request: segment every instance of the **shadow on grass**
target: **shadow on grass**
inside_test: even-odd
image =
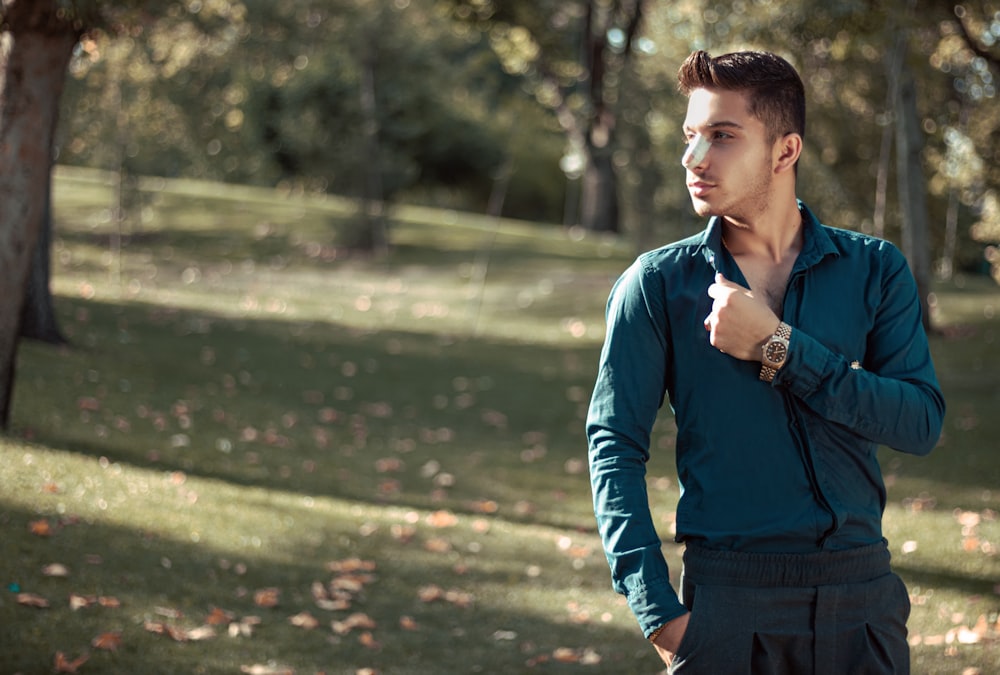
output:
[[[132,530],[100,522],[64,524],[51,538],[23,540],[0,561],[7,585],[48,598],[53,606],[44,610],[14,604],[14,593],[6,592],[0,604],[0,673],[50,673],[56,650],[73,658],[88,651],[92,654],[84,672],[123,673],[232,673],[252,664],[278,664],[302,673],[321,672],[352,674],[365,667],[386,674],[522,672],[530,659],[551,655],[557,648],[591,646],[600,651],[603,661],[586,672],[654,671],[655,659],[637,635],[608,626],[555,621],[526,610],[517,600],[547,578],[518,580],[522,592],[509,598],[482,590],[515,584],[508,576],[480,571],[473,566],[459,577],[447,557],[430,557],[378,534],[361,539],[354,522],[330,521],[313,546],[294,551],[259,550],[238,558],[212,549],[210,541],[196,544],[163,539],[151,531]],[[350,556],[375,560],[374,580],[356,595],[352,608],[341,611],[317,610],[309,590],[313,582],[327,583],[332,578],[324,563]],[[215,627],[215,638],[180,644],[144,628],[146,622],[163,622],[184,630],[201,626],[216,606],[230,613],[236,623],[252,615],[261,619],[251,636],[230,637],[225,623]],[[429,584],[470,589],[469,606],[420,599],[418,589]],[[378,622],[368,630],[374,643],[363,644],[360,629],[338,636],[329,624],[361,611]],[[120,607],[89,606],[72,611],[67,600],[70,593],[117,598]],[[4,506],[0,513],[3,527],[23,532],[35,514]],[[112,653],[91,648],[93,637],[110,632],[121,632],[121,647]],[[260,607],[253,602],[256,589],[279,587],[281,600],[276,607]],[[313,631],[290,625],[289,617],[308,611],[321,622]],[[38,570],[56,560],[70,568],[69,578],[43,577]],[[574,667],[550,662],[544,672],[569,672]]]
[[[332,324],[238,319],[145,306],[62,301],[65,328],[75,346],[57,351],[42,345],[23,346],[14,417],[17,432],[33,442],[142,467],[219,479],[226,482],[385,504],[484,512],[520,521],[593,529],[582,422],[596,357],[592,345],[577,348],[507,343],[395,331],[363,332]]]

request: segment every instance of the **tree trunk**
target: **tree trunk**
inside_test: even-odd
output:
[[[0,35],[0,196],[0,295],[0,361],[0,428],[8,429],[25,286],[45,206],[46,191],[50,180],[53,137],[66,70],[79,34],[76,28],[64,20],[56,0],[6,0],[3,31]]]
[[[49,177],[40,229],[34,249],[27,282],[25,298],[21,316],[20,336],[56,345],[65,344],[66,341],[59,328],[55,313],[50,287],[50,259],[52,232],[51,201],[51,179]]]
[[[362,201],[362,213],[365,231],[363,243],[372,253],[383,256],[388,252],[388,238],[385,209],[385,197],[383,189],[376,87],[376,66],[378,47],[374,37],[372,41],[366,48],[361,63],[361,77],[360,100],[363,122],[366,163],[363,172]]]
[[[610,154],[605,152],[591,152],[582,179],[580,214],[581,227],[591,231],[617,232],[619,228],[619,211],[616,176]]]
[[[923,147],[919,116],[917,111],[915,83],[910,69],[905,66],[901,70],[897,89],[896,112],[897,174],[899,199],[902,217],[902,247],[916,281],[923,311],[924,329],[930,329],[929,302],[931,270],[927,200],[921,155]]]

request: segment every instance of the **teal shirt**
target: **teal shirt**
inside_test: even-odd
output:
[[[707,291],[717,271],[740,285],[748,285],[734,260],[721,244],[722,222],[714,217],[703,233],[641,255],[614,285],[607,307],[607,331],[587,421],[590,467],[596,517],[616,591],[625,595],[645,634],[685,612],[668,580],[668,571],[650,513],[645,478],[652,426],[667,396],[677,424],[676,461],[681,493],[676,516],[676,539],[724,550],[789,553],[847,549],[879,542],[886,493],[876,453],[879,444],[914,455],[928,454],[939,438],[945,406],[933,368],[915,283],[902,253],[887,241],[822,225],[802,203],[804,241],[787,284],[782,319],[793,328],[787,359],[771,384],[759,380],[760,362],[740,361],[712,347],[703,322],[713,306]]]

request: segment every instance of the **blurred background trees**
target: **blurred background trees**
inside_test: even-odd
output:
[[[803,73],[809,96],[809,127],[800,194],[831,224],[903,240],[903,224],[927,216],[925,242],[916,244],[939,273],[985,270],[984,247],[996,243],[999,176],[996,159],[1000,114],[995,104],[1000,46],[1000,6],[990,2],[944,3],[932,0],[854,1],[833,3],[685,0],[670,3],[606,0],[503,1],[499,0],[184,0],[137,21],[91,30],[77,47],[64,99],[58,161],[136,175],[184,176],[354,196],[376,206],[363,210],[383,219],[385,204],[399,200],[627,234],[641,248],[679,236],[699,226],[690,214],[679,161],[684,100],[675,92],[675,69],[692,49],[770,48],[788,57]],[[909,213],[898,199],[908,184],[922,187]],[[913,83],[911,99],[897,95],[908,81]],[[913,127],[909,136],[894,133],[905,122]],[[916,147],[897,146],[907,137]],[[905,181],[910,167],[917,181]]]
[[[6,0],[0,7],[1,139],[0,173],[8,216],[0,220],[5,252],[0,371],[0,425],[7,404],[18,331],[60,339],[47,302],[48,181],[53,161],[109,171],[119,189],[112,209],[117,241],[142,227],[145,211],[130,187],[140,175],[196,178],[354,197],[360,207],[353,232],[331,232],[331,241],[354,250],[384,252],[391,242],[391,204],[408,202],[624,235],[642,250],[701,229],[691,212],[679,161],[685,100],[676,93],[675,72],[689,52],[763,48],[779,52],[800,69],[807,87],[809,118],[799,195],[829,224],[871,233],[900,242],[928,302],[933,272],[946,279],[957,272],[1000,275],[1000,109],[996,104],[1000,57],[1000,4],[994,1],[846,0],[818,5],[804,0],[675,0],[202,0]],[[25,152],[9,150],[26,138]]]

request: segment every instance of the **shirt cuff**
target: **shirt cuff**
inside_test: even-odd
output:
[[[675,591],[667,581],[653,583],[652,585],[630,591],[627,596],[628,605],[637,619],[644,636],[648,638],[657,628],[687,612],[686,608],[680,602]]]
[[[819,388],[828,370],[828,363],[833,355],[829,349],[810,336],[797,329],[793,328],[789,346],[787,360],[777,372],[771,386],[782,386],[801,399],[807,397]]]

